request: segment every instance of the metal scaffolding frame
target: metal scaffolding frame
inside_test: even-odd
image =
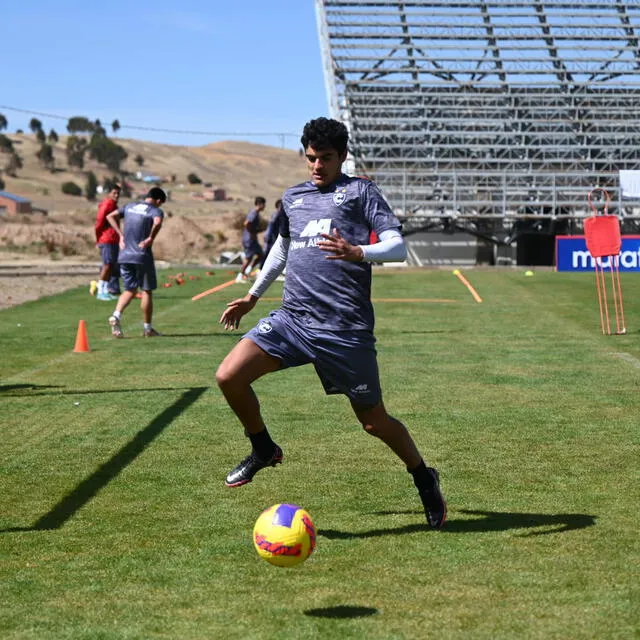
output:
[[[580,230],[582,217],[589,215],[587,192],[599,185],[612,193],[612,213],[618,213],[629,231],[640,229],[640,200],[626,200],[620,194],[618,172],[640,167],[640,0],[523,1],[433,0],[315,0],[330,114],[348,125],[355,172],[374,179],[407,228],[462,228],[498,242],[510,241],[519,227],[553,232],[562,220],[564,231]]]

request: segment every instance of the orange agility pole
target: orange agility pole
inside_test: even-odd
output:
[[[621,335],[626,333],[622,292],[619,269],[619,256],[621,249],[621,242],[620,223],[616,216],[608,215],[608,208],[610,201],[610,197],[607,191],[598,186],[589,193],[588,200],[594,215],[584,221],[584,229],[587,248],[594,260],[596,279],[596,288],[599,306],[602,334],[607,335],[615,334]],[[615,332],[611,331],[610,310],[610,301],[612,306],[616,324]],[[607,281],[605,275],[605,270],[608,266],[611,276],[611,294],[607,290]]]
[[[216,292],[236,283],[235,279],[221,284],[200,293],[192,297],[192,301],[196,301],[206,296]]]
[[[467,288],[476,301],[476,302],[481,303],[483,302],[482,298],[479,295],[474,288],[466,278],[462,274],[458,269],[454,269],[453,273]]]

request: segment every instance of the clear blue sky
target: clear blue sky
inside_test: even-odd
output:
[[[117,118],[122,125],[137,125],[158,128],[220,132],[299,133],[306,120],[328,114],[313,0],[164,0],[135,2],[116,0],[106,3],[83,0],[24,0],[20,2],[3,0],[1,13],[2,33],[0,40],[0,105],[64,116],[65,121],[0,109],[9,122],[8,132],[27,128],[32,116],[41,120],[46,131],[52,128],[66,134],[66,117],[77,115],[100,119],[111,136],[110,123]],[[123,128],[118,136],[178,144],[199,145],[230,138],[280,146],[283,138],[275,135],[239,137],[146,132]],[[284,137],[286,147],[298,148],[297,137]]]

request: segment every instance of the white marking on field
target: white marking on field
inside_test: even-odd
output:
[[[422,262],[415,251],[411,246],[407,247],[409,253],[417,265],[418,266],[423,266]]]
[[[634,367],[640,369],[640,360],[634,356],[628,353],[624,352],[615,352],[611,354],[624,361],[629,363]]]

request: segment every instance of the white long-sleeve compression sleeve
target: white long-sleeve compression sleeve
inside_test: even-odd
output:
[[[290,242],[290,238],[284,238],[279,235],[270,251],[262,268],[256,280],[249,290],[249,294],[256,297],[261,297],[268,288],[282,272],[286,265]]]
[[[406,247],[402,236],[398,230],[390,229],[380,233],[379,237],[380,241],[374,244],[360,246],[363,251],[363,261],[382,262],[401,262],[406,260],[407,254]]]

